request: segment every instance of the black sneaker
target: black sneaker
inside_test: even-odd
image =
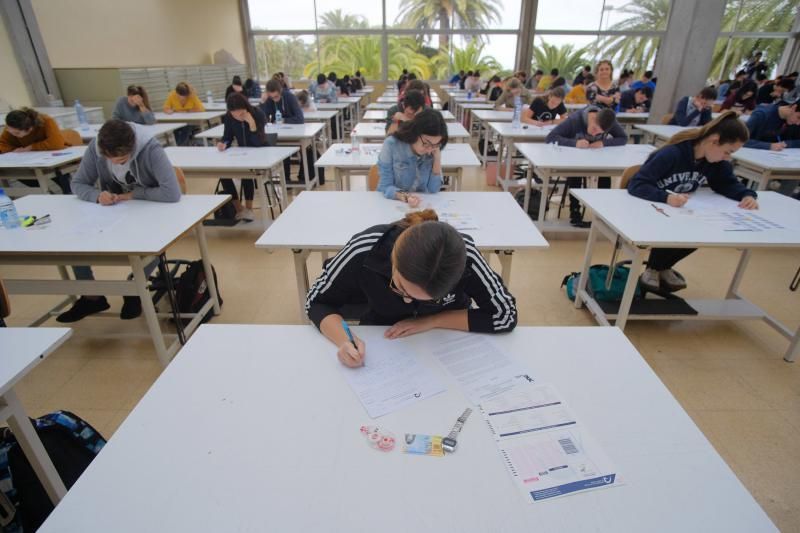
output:
[[[140,316],[142,312],[142,308],[141,299],[137,296],[124,296],[124,300],[120,315],[121,320],[128,320],[136,318]]]
[[[582,228],[590,228],[591,226],[591,222],[589,221],[585,221],[581,219],[572,219],[571,218],[570,223],[573,227]]]
[[[57,322],[64,323],[70,323],[79,321],[87,316],[107,310],[110,306],[107,300],[104,296],[97,298],[90,298],[83,296],[76,301],[70,309],[62,313],[56,317]]]

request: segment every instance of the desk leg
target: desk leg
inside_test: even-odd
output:
[[[633,255],[628,277],[615,322],[615,326],[624,331],[627,322],[636,288],[643,267],[643,263],[647,249],[641,248],[635,248],[635,252]],[[595,220],[592,228],[597,222]]]
[[[147,278],[144,272],[142,257],[131,255],[129,258],[138,295],[141,301],[143,313],[158,357],[164,367],[168,366],[170,359],[159,324],[155,308],[151,297],[147,288]]]
[[[505,192],[507,189],[507,184],[505,184],[505,177],[501,171],[505,169],[503,162],[505,146],[505,140],[504,136],[498,133],[497,136],[498,140],[496,162],[496,170],[497,180],[501,185],[502,188]]]
[[[767,169],[763,169],[761,177],[757,184],[757,190],[767,190],[768,188],[769,182],[771,178],[771,171]]]
[[[304,175],[305,189],[310,191],[312,180],[310,176],[309,167],[308,155],[306,150],[308,146],[307,142],[300,142],[301,152],[301,163],[304,171]]]
[[[515,152],[515,145],[513,139],[508,139],[507,146],[507,152],[505,162],[505,167],[504,176],[506,180],[512,180],[511,165],[513,155],[514,150]]]
[[[270,208],[267,196],[266,188],[271,180],[271,171],[267,172],[260,172],[256,180],[258,189],[257,195],[261,210],[261,218],[264,229],[268,228],[268,212]]]
[[[199,223],[194,227],[196,239],[201,253],[201,257],[210,295],[213,302],[213,308],[215,317],[221,313],[220,303],[217,297],[218,290],[216,284],[213,274],[212,266],[203,224]]]
[[[738,289],[751,256],[751,249],[744,249],[741,253],[739,261],[730,285],[726,294],[726,299],[739,299]]]
[[[501,265],[501,277],[506,286],[509,286],[510,282],[511,270],[513,255],[513,250],[499,250],[496,252]]]
[[[532,168],[533,168],[532,164],[528,164],[528,169],[526,173],[526,181],[524,194],[523,209],[526,215],[528,213],[529,203],[530,203],[531,189],[533,171]]]
[[[455,177],[454,189],[456,192],[460,192],[461,190],[462,175],[463,167],[459,167],[457,170]]]
[[[539,211],[537,219],[540,229],[543,228],[546,220],[546,210],[548,206],[549,198],[549,184],[551,176],[549,171],[544,171],[541,176],[542,181],[541,190]],[[533,164],[529,162],[529,173],[527,186],[528,188],[528,194],[530,194],[530,190],[532,186],[532,172]]]
[[[327,167],[333,169],[333,177],[335,185],[335,189],[338,191],[342,191],[343,189],[342,179],[341,174],[338,167]]]
[[[794,362],[797,356],[800,351],[800,326],[793,337],[790,341],[789,345],[786,352],[783,359],[787,362]]]
[[[309,288],[309,284],[307,263],[307,259],[310,254],[309,250],[295,249],[293,255],[295,269],[299,306],[299,310],[301,323],[307,323],[308,319],[305,313],[305,306],[306,298]]]
[[[485,169],[487,165],[488,155],[488,148],[490,129],[487,127],[485,127],[485,122],[480,120],[479,135],[479,142],[483,134],[484,143],[482,161],[482,165]]]
[[[593,252],[599,233],[597,227],[599,222],[595,221],[591,226],[587,242],[583,265],[582,264],[581,272],[576,290],[576,294],[574,302],[574,307],[580,309],[583,305],[581,297],[581,291],[585,291],[588,284],[588,273],[592,262]],[[546,184],[549,178],[543,178]]]
[[[42,171],[40,169],[36,168],[34,171],[37,180],[42,194],[49,194],[49,181],[47,177],[43,175]]]
[[[0,397],[0,407],[4,404],[9,407],[10,415],[7,420],[9,427],[16,438],[47,494],[54,506],[58,504],[68,491],[56,470],[39,437],[27,416],[13,388]]]

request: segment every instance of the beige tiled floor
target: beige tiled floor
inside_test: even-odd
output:
[[[800,531],[800,384],[800,365],[782,362],[786,341],[762,322],[633,322],[625,329],[628,337],[778,526],[785,531]],[[32,372],[18,388],[26,409],[34,416],[59,408],[75,411],[95,425],[104,435],[111,436],[162,370],[147,339],[108,340],[97,336],[100,332],[145,331],[143,322],[95,318],[76,324],[76,336]],[[259,233],[213,231],[209,231],[210,250],[219,276],[224,303],[223,314],[215,319],[215,323],[295,323],[298,313],[292,262],[289,252],[265,253],[252,246]],[[551,240],[550,250],[516,254],[510,286],[519,303],[520,325],[594,325],[587,311],[574,309],[559,286],[564,275],[579,268],[583,256],[584,240]],[[800,251],[755,251],[743,285],[743,293],[794,328],[800,323],[800,293],[790,293],[787,286],[800,261]],[[689,283],[685,296],[707,297],[724,295],[738,256],[731,250],[702,250],[679,264]],[[57,299],[47,297],[14,297],[11,325],[23,325]],[[186,237],[169,252],[169,257],[194,258],[199,256],[193,239]],[[466,173],[465,190],[485,190],[481,173]],[[121,277],[127,273],[122,269],[98,268],[99,277]],[[211,192],[212,181],[190,183],[191,192]],[[597,261],[607,261],[611,250],[605,244],[597,251]],[[312,275],[321,268],[318,256],[310,260]],[[0,275],[19,274],[19,269],[0,268]],[[112,310],[118,311],[122,302],[112,298]]]

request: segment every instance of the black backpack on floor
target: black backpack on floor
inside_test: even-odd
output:
[[[4,532],[19,532],[30,533],[37,530],[53,510],[53,505],[13,434],[5,427],[0,434],[0,499],[0,524]],[[67,489],[71,488],[106,443],[105,439],[89,424],[78,416],[67,411],[57,411],[31,421],[45,449]]]
[[[210,298],[210,293],[207,282],[202,260],[191,261],[180,277],[175,290],[178,308],[180,313],[197,313]],[[216,272],[212,264],[212,270],[215,283],[217,287],[217,297],[221,307],[223,301],[220,295]],[[207,322],[213,315],[213,308],[208,310],[201,323]],[[182,321],[185,327],[191,320],[185,317]]]
[[[538,189],[531,189],[530,194],[528,209],[527,213],[533,221],[539,221],[539,213],[541,198],[541,191]],[[514,194],[515,199],[522,209],[524,206],[524,201],[525,191],[523,187]],[[549,202],[547,202],[545,208],[545,212],[549,211]]]

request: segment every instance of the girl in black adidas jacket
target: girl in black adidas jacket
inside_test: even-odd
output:
[[[372,227],[354,236],[338,254],[326,263],[322,273],[310,289],[306,302],[306,313],[323,334],[337,346],[339,360],[347,366],[354,367],[364,364],[365,348],[364,342],[356,338],[357,350],[349,340],[343,328],[340,309],[349,304],[364,304],[368,308],[361,318],[362,325],[389,325],[384,337],[395,339],[437,328],[490,333],[513,331],[517,321],[516,304],[501,279],[484,260],[469,236],[458,233],[452,226],[438,221],[434,211],[426,210],[409,214],[400,222]]]

